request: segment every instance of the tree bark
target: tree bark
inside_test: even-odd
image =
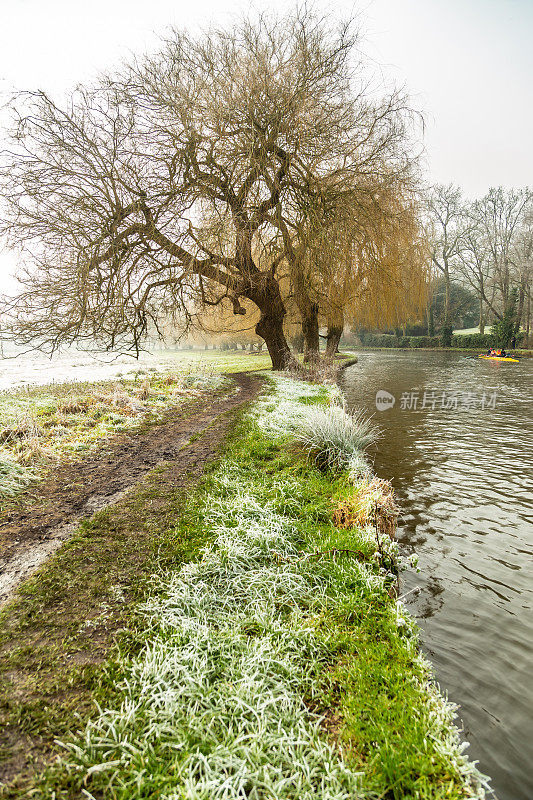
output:
[[[291,276],[294,290],[294,299],[300,315],[302,324],[302,331],[304,339],[304,364],[319,359],[319,305],[311,301],[302,265],[296,256],[292,257],[292,272]]]
[[[286,312],[278,284],[272,276],[266,275],[260,286],[251,287],[245,296],[257,305],[261,313],[259,321],[255,328],[256,334],[264,339],[272,362],[273,369],[279,371],[291,367],[297,368],[298,365],[291,352],[283,330],[283,323]]]
[[[343,327],[333,325],[328,327],[327,335],[326,358],[333,358],[338,351],[338,347],[341,337],[343,333]]]
[[[300,307],[300,312],[302,316],[302,331],[304,338],[304,363],[318,360],[319,356],[319,327],[318,318],[319,306],[315,303],[307,303],[303,311]]]

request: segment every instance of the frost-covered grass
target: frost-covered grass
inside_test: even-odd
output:
[[[147,599],[139,610],[136,637],[143,645],[133,658],[128,651],[106,673],[114,702],[100,708],[82,733],[63,743],[67,754],[42,780],[42,796],[66,797],[82,790],[85,797],[248,800],[394,798],[442,799],[483,798],[478,773],[465,757],[453,722],[454,708],[443,699],[431,681],[431,669],[419,652],[415,623],[391,594],[400,560],[397,545],[388,538],[378,546],[372,526],[338,530],[331,523],[333,501],[352,491],[347,475],[326,475],[285,447],[295,416],[333,398],[333,391],[273,377],[274,388],[241,424],[222,462],[191,497],[175,532],[177,538],[205,536],[208,541],[197,561],[155,578]]]
[[[104,437],[137,428],[148,419],[156,420],[164,413],[184,399],[198,397],[205,391],[219,389],[225,382],[224,376],[205,367],[201,369],[190,368],[152,375],[138,375],[133,379],[94,384],[88,383],[58,384],[0,393],[0,497],[12,497],[25,488],[50,465],[97,446]]]
[[[356,472],[360,469],[361,455],[369,446],[377,441],[379,433],[370,420],[361,414],[357,415],[350,414],[342,407],[334,404],[328,407],[318,406],[310,408],[305,416],[300,419],[295,430],[295,438],[319,467],[335,471],[346,469]]]
[[[28,486],[33,480],[35,476],[33,471],[20,465],[7,454],[0,451],[0,497],[13,497]]]

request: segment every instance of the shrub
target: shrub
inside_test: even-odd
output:
[[[451,342],[452,347],[468,348],[485,350],[496,345],[496,338],[491,334],[484,334],[474,333],[476,334],[456,335],[453,336]]]
[[[447,324],[442,327],[441,336],[441,345],[444,347],[452,347],[453,329],[453,325]]]
[[[359,467],[362,452],[378,439],[378,431],[370,420],[361,414],[351,415],[339,406],[321,407],[308,407],[307,413],[299,420],[295,432],[295,438],[300,443],[320,469],[328,469],[334,471]]]
[[[364,338],[361,339],[365,346],[372,347],[393,347],[397,346],[397,340],[396,336],[389,334],[378,334],[365,332]]]
[[[427,326],[419,323],[420,324],[407,325],[405,331],[406,335],[418,338],[426,335],[427,331]]]

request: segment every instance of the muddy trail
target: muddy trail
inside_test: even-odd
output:
[[[212,459],[224,437],[229,421],[228,413],[256,397],[262,385],[262,378],[245,373],[229,374],[235,385],[228,394],[221,396],[207,393],[199,398],[184,402],[166,414],[162,422],[144,431],[118,435],[105,442],[99,452],[76,462],[58,466],[31,494],[31,502],[25,501],[22,507],[10,510],[0,524],[0,605],[9,599],[18,584],[42,564],[74,531],[80,522],[97,511],[118,501],[152,469],[164,463],[172,465],[172,478],[177,486],[186,485],[193,473],[199,476],[205,463]]]

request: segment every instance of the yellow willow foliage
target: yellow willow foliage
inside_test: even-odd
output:
[[[378,203],[370,200],[366,208],[359,202],[352,212],[345,212],[337,216],[332,224],[325,228],[316,255],[317,271],[321,277],[322,313],[330,323],[350,322],[360,327],[387,327],[401,325],[420,316],[426,305],[430,275],[430,263],[428,247],[421,231],[416,204],[393,197],[381,196]]]

